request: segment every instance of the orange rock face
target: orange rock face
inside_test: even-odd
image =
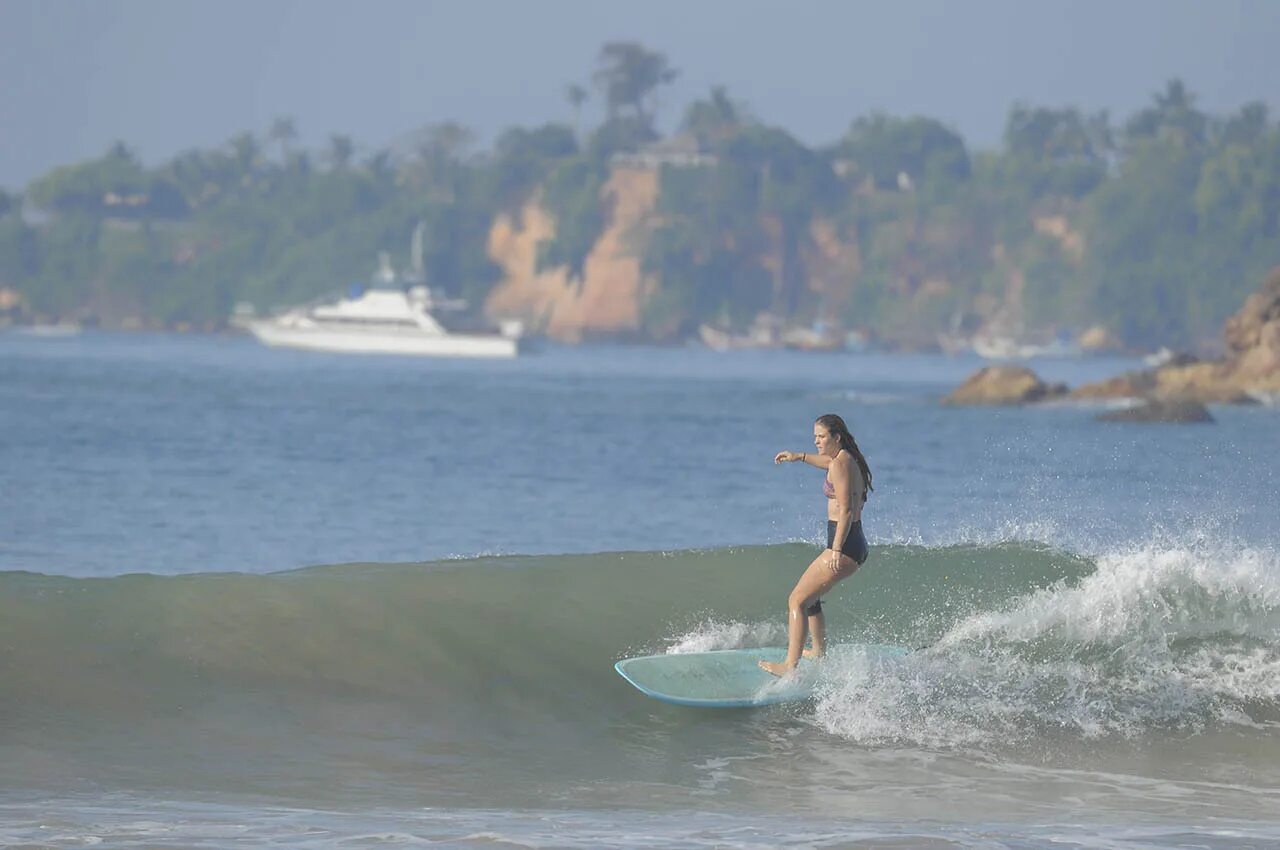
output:
[[[530,327],[560,341],[577,342],[595,335],[625,335],[639,330],[641,304],[657,283],[641,274],[639,251],[631,245],[631,235],[647,225],[658,197],[657,172],[645,169],[616,169],[602,190],[602,204],[613,211],[604,231],[585,261],[582,280],[570,281],[564,267],[536,272],[538,243],[555,235],[555,221],[534,199],[525,206],[517,220],[501,215],[490,229],[488,253],[505,274],[486,301],[485,312],[494,317],[523,319]]]
[[[1223,330],[1230,356],[1223,360],[1168,365],[1154,370],[1132,373],[1105,381],[1080,387],[1072,393],[1075,398],[1144,397],[1167,400],[1190,400],[1205,403],[1251,403],[1260,395],[1280,392],[1280,267],[1270,273],[1260,290],[1249,297],[1240,311],[1228,319]]]
[[[1241,309],[1227,320],[1224,330],[1224,339],[1231,353],[1237,355],[1243,354],[1263,343],[1263,328],[1280,319],[1280,268],[1275,268],[1270,274],[1259,291],[1250,295]]]

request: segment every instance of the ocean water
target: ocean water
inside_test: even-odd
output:
[[[1215,408],[1211,427],[1096,423],[1098,408],[1068,404],[1022,409],[946,409],[937,400],[981,364],[976,359],[556,346],[506,364],[342,356],[266,350],[243,338],[89,334],[56,340],[0,333],[0,847],[356,847],[395,844],[469,847],[1274,847],[1280,835],[1280,409]],[[770,461],[778,449],[808,449],[813,418],[828,411],[847,417],[876,475],[865,518],[872,559],[826,600],[833,640],[900,644],[917,650],[891,665],[829,665],[812,702],[757,710],[709,712],[654,703],[611,670],[626,655],[782,644],[784,597],[819,545],[825,518],[819,471]],[[1075,384],[1137,365],[1115,359],[1032,363],[1042,376]]]

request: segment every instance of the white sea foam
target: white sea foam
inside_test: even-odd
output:
[[[1166,549],[1150,546],[1097,558],[1097,570],[1072,587],[1060,582],[1019,599],[1018,604],[1004,611],[977,614],[957,624],[940,642],[946,646],[979,639],[1026,641],[1047,636],[1070,641],[1121,640],[1129,644],[1138,639],[1170,640],[1224,632],[1273,640],[1280,625],[1280,561],[1274,553],[1251,549],[1216,556],[1202,549]]]
[[[670,847],[763,850],[767,848],[870,847],[1029,847],[1062,846],[1108,850],[1119,848],[1212,848],[1226,850],[1272,846],[1280,837],[1280,828],[1273,822],[1215,822],[1208,825],[1185,820],[1136,824],[989,822],[973,819],[942,822],[936,819],[854,818],[839,812],[798,815],[690,810],[646,811],[631,807],[615,810],[433,808],[322,810],[257,803],[190,803],[156,799],[116,799],[105,805],[88,805],[78,800],[43,800],[41,806],[61,812],[66,829],[52,831],[13,805],[0,805],[0,845],[70,848],[104,844],[120,848],[154,848],[161,833],[164,845],[213,850],[231,845],[242,848],[309,850],[373,846],[491,846],[541,848],[629,848]],[[138,831],[122,821],[141,810],[152,813],[161,829]]]
[[[760,622],[750,623],[734,621],[724,622],[709,618],[690,631],[676,637],[667,650],[667,654],[678,654],[782,644],[786,639],[785,630],[779,622]]]
[[[981,745],[1050,734],[1087,738],[1138,737],[1156,728],[1196,732],[1216,724],[1254,725],[1273,719],[1280,701],[1280,555],[1259,549],[1163,548],[1153,545],[1099,557],[1096,571],[1074,583],[1062,581],[1019,598],[999,610],[985,611],[961,619],[931,648],[874,671],[851,665],[831,676],[817,708],[817,721],[829,731],[863,742],[907,741],[932,746]]]

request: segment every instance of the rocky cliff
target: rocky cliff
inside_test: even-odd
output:
[[[555,220],[540,206],[535,195],[516,216],[500,215],[491,229],[488,242],[489,255],[503,269],[503,277],[486,301],[485,310],[492,317],[524,319],[533,329],[559,341],[574,342],[598,336],[625,337],[639,332],[643,301],[657,283],[641,273],[638,246],[632,246],[633,236],[643,230],[654,210],[658,191],[658,176],[656,170],[616,169],[601,191],[601,204],[612,213],[603,233],[586,258],[582,280],[570,280],[565,268],[536,271],[538,243],[555,235]]]
[[[661,283],[641,272],[640,259],[646,230],[655,224],[655,209],[659,188],[657,171],[649,168],[616,168],[601,192],[601,205],[611,212],[604,231],[586,259],[581,280],[570,280],[564,267],[537,272],[538,243],[555,236],[555,221],[534,196],[516,215],[500,215],[491,228],[487,246],[490,257],[502,268],[503,276],[485,303],[485,312],[493,318],[519,318],[536,331],[560,341],[575,342],[594,337],[626,338],[640,333],[644,301]],[[843,241],[830,221],[816,220],[801,247],[806,276],[805,289],[822,305],[820,319],[838,324],[852,292],[849,282],[857,278],[862,265],[857,241]],[[777,278],[781,245],[773,245],[760,261]]]
[[[1071,394],[1078,398],[1145,397],[1169,400],[1191,400],[1203,402],[1241,402],[1280,395],[1280,267],[1276,267],[1269,275],[1258,292],[1251,295],[1240,310],[1226,321],[1223,335],[1229,355],[1221,360],[1186,363],[1176,362],[1157,369],[1135,372],[1102,382],[1082,386]]]

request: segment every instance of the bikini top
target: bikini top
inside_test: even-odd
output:
[[[827,499],[835,499],[835,490],[833,485],[828,478],[824,478],[822,486],[823,492]],[[865,502],[866,495],[864,491],[863,496],[863,501]]]
[[[824,477],[822,485],[822,490],[827,499],[835,499],[835,489],[829,478]],[[861,494],[863,503],[865,503],[867,496],[865,489]]]

